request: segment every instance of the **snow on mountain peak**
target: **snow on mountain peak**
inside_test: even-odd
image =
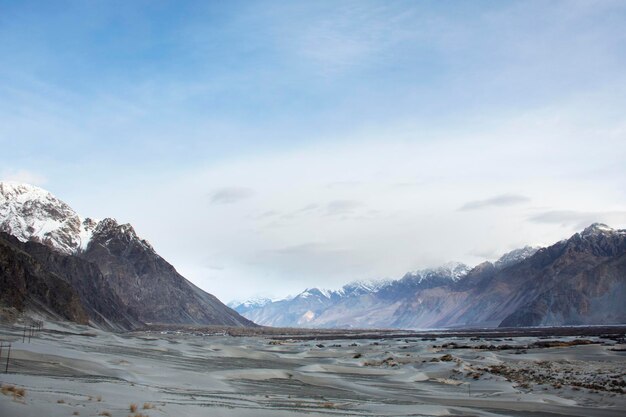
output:
[[[343,286],[337,293],[343,296],[353,294],[362,294],[374,292],[387,285],[392,281],[390,280],[357,280],[349,283]]]
[[[528,246],[524,246],[526,247],[516,249],[506,253],[499,258],[494,264],[498,268],[503,268],[510,265],[517,263],[535,254],[541,247]]]
[[[600,234],[611,233],[615,232],[615,230],[607,225],[602,223],[593,223],[585,229],[580,233],[582,237],[595,236]]]
[[[88,219],[83,219],[68,205],[47,191],[35,186],[12,182],[0,182],[0,231],[8,233],[23,241],[33,240],[50,246],[63,253],[70,254],[82,249],[86,248],[94,229],[95,221]]]
[[[51,193],[39,187],[33,185],[9,181],[2,181],[0,184],[0,198],[5,199],[12,199],[19,200],[23,202],[28,200],[41,199],[53,199],[54,197]]]
[[[245,301],[234,300],[228,303],[227,306],[235,309],[243,307],[244,308],[259,308],[264,306],[272,302],[271,298],[261,297],[256,296]]]
[[[302,298],[308,298],[312,296],[322,297],[326,298],[330,298],[332,294],[332,291],[324,289],[312,288],[307,288],[306,290],[301,293],[297,295],[297,297]]]
[[[441,276],[449,278],[453,281],[457,281],[467,274],[472,269],[468,266],[459,262],[448,262],[439,267],[412,271],[405,275],[418,280],[416,281],[420,282],[434,276]]]
[[[118,224],[116,220],[109,218],[99,221],[89,218],[82,218],[67,204],[46,190],[31,185],[12,182],[0,182],[0,231],[8,233],[25,242],[30,240],[45,244],[62,253],[71,254],[86,250],[95,235],[123,235],[125,240],[135,240],[147,249],[153,250],[148,242],[139,238],[130,224]]]
[[[98,237],[93,239],[99,243],[107,243],[114,239],[118,239],[128,243],[132,242],[141,246],[146,250],[154,252],[154,249],[149,242],[139,237],[130,223],[120,224],[113,218],[105,218],[96,225],[93,235]]]

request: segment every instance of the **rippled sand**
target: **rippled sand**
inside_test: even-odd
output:
[[[8,374],[0,374],[0,380],[6,386],[25,388],[26,396],[0,395],[0,416],[93,416],[100,415],[123,416],[143,414],[149,416],[278,416],[286,415],[445,416],[626,416],[626,394],[621,392],[620,381],[626,381],[626,347],[618,341],[596,337],[583,337],[591,343],[546,347],[531,347],[538,339],[531,337],[499,339],[480,337],[439,337],[435,340],[424,340],[420,337],[377,339],[338,339],[321,341],[294,339],[276,340],[269,336],[248,336],[238,337],[169,332],[149,332],[129,334],[113,334],[75,325],[47,323],[45,330],[29,343],[22,343],[20,330],[0,329],[1,339],[14,339]],[[582,339],[573,336],[550,339],[568,342]],[[132,414],[131,404],[138,406]]]

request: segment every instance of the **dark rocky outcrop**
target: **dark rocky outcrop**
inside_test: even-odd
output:
[[[78,294],[69,283],[56,274],[48,270],[45,265],[39,262],[25,250],[24,245],[12,236],[0,232],[0,304],[5,307],[11,307],[21,311],[28,309],[79,323],[86,324],[89,319]]]
[[[57,251],[52,250],[47,246],[34,242],[27,242],[21,245],[26,253],[35,259],[47,270],[55,274],[69,284],[77,293],[86,312],[92,324],[108,330],[130,330],[144,325],[136,311],[123,302],[113,289],[96,264],[72,255],[65,255]]]
[[[501,322],[501,326],[515,327],[520,326],[604,324],[626,323],[626,244],[626,234],[621,231],[610,232],[604,225],[592,225],[584,231],[573,236],[569,240],[558,243],[544,250],[530,265],[536,269],[528,271],[530,279],[519,290],[533,295],[527,302],[523,303]]]
[[[252,322],[220,302],[216,297],[203,291],[178,274],[174,267],[157,254],[149,243],[139,238],[132,227],[127,224],[120,225],[112,219],[105,219],[98,223],[86,251],[77,253],[79,257],[92,263],[97,266],[116,295],[121,299],[123,303],[135,312],[139,320],[149,323],[214,324],[236,326],[254,326]]]

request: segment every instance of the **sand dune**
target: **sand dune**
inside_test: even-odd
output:
[[[0,416],[93,416],[100,415],[123,416],[142,414],[149,416],[278,416],[299,415],[444,416],[455,415],[478,416],[621,416],[626,414],[626,396],[623,392],[626,372],[626,353],[616,341],[596,336],[586,338],[590,344],[576,344],[581,338],[562,336],[552,339],[563,342],[562,346],[529,348],[539,338],[524,336],[506,340],[449,336],[430,340],[412,338],[326,340],[322,343],[303,339],[277,340],[262,335],[237,337],[180,332],[146,332],[130,334],[115,334],[64,323],[46,323],[46,329],[28,343],[22,343],[20,328],[2,327],[0,337],[13,342],[9,373],[0,375],[2,384],[25,388],[25,397],[0,396]],[[131,403],[138,406],[135,414],[130,411]]]

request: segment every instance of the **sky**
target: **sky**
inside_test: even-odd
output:
[[[47,189],[86,217],[112,217],[129,224],[188,279],[226,302],[258,296],[281,298],[309,287],[337,288],[351,281],[399,278],[408,271],[460,260],[472,266],[524,245],[547,245],[568,237],[593,222],[604,222],[615,228],[626,228],[626,2],[620,1],[266,1],[60,1],[0,1],[0,179],[27,182]]]

